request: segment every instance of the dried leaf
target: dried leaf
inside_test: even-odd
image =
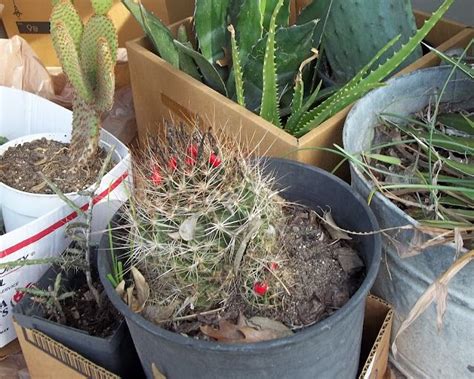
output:
[[[353,249],[349,248],[343,248],[339,248],[336,252],[338,261],[340,265],[345,272],[349,274],[353,273],[361,269],[365,266],[363,261]]]
[[[132,267],[131,270],[136,290],[136,296],[132,304],[132,310],[136,313],[142,312],[148,299],[150,295],[150,289],[144,277],[136,267]]]
[[[210,337],[220,342],[231,343],[235,343],[244,342],[244,336],[239,330],[238,326],[226,320],[220,320],[218,330],[208,325],[204,325],[200,327],[201,332]]]
[[[253,343],[282,338],[293,334],[293,332],[283,324],[277,321],[264,317],[255,317],[248,320],[243,316],[241,315],[236,325],[226,320],[221,320],[219,323],[219,329],[212,328],[211,326],[201,326],[201,331],[206,335],[217,340],[217,341],[227,343]]]
[[[437,323],[438,329],[442,327],[443,317],[445,313],[448,290],[447,286],[452,279],[469,263],[474,260],[474,250],[472,250],[461,257],[442,275],[433,283],[428,288],[422,296],[417,301],[400,327],[392,343],[392,350],[394,355],[396,356],[398,351],[397,346],[397,338],[416,321],[426,310],[433,302],[437,302]]]
[[[326,229],[333,239],[338,240],[351,240],[352,238],[343,230],[337,225],[330,212],[325,212],[323,218],[326,223]]]
[[[126,284],[124,280],[122,280],[115,289],[119,297],[123,299],[123,298],[125,291],[125,284]]]
[[[166,379],[166,376],[162,374],[160,370],[156,367],[155,363],[153,363],[152,366],[153,379]]]
[[[160,306],[154,305],[150,306],[146,306],[143,311],[143,316],[148,319],[156,323],[168,320],[172,317],[176,310],[179,304],[179,301],[175,301],[170,304],[166,306]]]
[[[180,235],[182,239],[188,242],[193,240],[195,236],[196,227],[199,216],[200,215],[193,215],[185,220],[181,225],[179,229],[179,235]]]

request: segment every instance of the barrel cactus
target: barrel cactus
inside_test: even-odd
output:
[[[249,161],[237,143],[223,142],[209,133],[187,132],[183,127],[173,126],[168,128],[167,139],[157,144],[150,144],[143,158],[136,161],[134,170],[137,186],[125,214],[129,231],[126,235],[126,246],[131,249],[130,259],[133,266],[138,267],[143,273],[152,290],[149,304],[162,309],[172,307],[175,317],[224,307],[227,299],[238,296],[256,307],[278,301],[283,292],[283,277],[268,284],[271,268],[281,264],[280,249],[276,247],[278,226],[283,218],[283,201],[272,188],[272,177],[262,173],[261,167],[254,161]]]
[[[112,0],[91,0],[92,6],[95,13],[84,25],[71,0],[53,0],[53,8],[51,16],[51,33],[54,47],[66,75],[74,89],[73,112],[73,125],[71,143],[71,161],[75,167],[87,167],[94,159],[98,151],[102,113],[110,110],[113,104],[115,81],[114,69],[116,61],[118,44],[117,33],[112,21],[107,15],[112,5]]]

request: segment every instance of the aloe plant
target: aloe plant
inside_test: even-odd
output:
[[[301,137],[374,88],[383,85],[383,80],[392,73],[412,54],[439,19],[443,16],[454,0],[445,0],[441,6],[416,34],[384,63],[379,65],[380,61],[400,44],[400,35],[394,38],[372,57],[349,82],[318,105],[318,99],[322,93],[321,86],[314,82],[314,65],[303,65],[313,54],[314,49],[319,47],[334,0],[311,3],[299,16],[296,25],[289,26],[289,0],[196,0],[195,27],[199,50],[194,49],[191,44],[174,39],[158,18],[132,0],[121,0],[142,25],[161,57],[196,78],[197,69],[204,83],[296,137]],[[153,30],[147,28],[147,24],[162,25]],[[322,22],[311,17],[321,13]],[[194,62],[195,66],[190,65],[190,59]]]

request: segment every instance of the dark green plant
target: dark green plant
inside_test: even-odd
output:
[[[101,122],[101,115],[110,110],[113,104],[115,85],[115,79],[114,70],[118,46],[117,33],[112,21],[107,14],[112,5],[112,0],[90,0],[95,13],[84,25],[71,0],[52,0],[53,6],[51,17],[51,33],[53,44],[64,71],[74,90],[75,94],[73,102],[73,124],[71,144],[71,161],[74,168],[88,167],[96,157],[98,152]]]
[[[350,81],[324,101],[316,106],[320,87],[313,83],[313,76],[309,69],[301,65],[313,54],[312,49],[319,46],[332,1],[316,2],[305,9],[299,16],[297,25],[288,27],[289,13],[289,1],[285,0],[197,0],[194,20],[197,40],[200,51],[194,50],[190,44],[175,40],[168,29],[154,15],[132,0],[122,0],[141,24],[161,57],[173,65],[196,77],[196,66],[203,82],[222,94],[236,101],[296,137],[300,137],[307,133],[375,87],[382,85],[384,79],[392,73],[416,50],[423,39],[447,10],[454,0],[445,0],[441,6],[416,34],[391,57],[382,64],[377,63],[399,43],[400,36],[394,38],[371,58]],[[316,14],[326,15],[321,22],[313,19]],[[194,61],[195,66],[191,73],[189,57]],[[179,59],[187,55],[186,62]]]
[[[8,143],[8,139],[6,137],[0,136],[0,145],[2,145],[6,143],[7,141]]]

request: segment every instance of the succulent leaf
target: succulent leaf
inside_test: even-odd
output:
[[[237,100],[238,104],[245,107],[244,89],[243,82],[243,77],[241,63],[241,55],[238,48],[235,36],[235,31],[232,25],[229,25],[229,29],[231,36],[232,53],[233,67]]]
[[[179,62],[181,70],[201,82],[202,78],[198,70],[194,59],[185,53],[179,51]],[[177,40],[184,45],[192,49],[193,49],[193,45],[189,42],[185,25],[179,25],[177,36]]]
[[[243,3],[240,9],[240,13],[238,15],[237,28],[236,32],[239,49],[241,53],[241,61],[243,67],[246,63],[247,57],[249,56],[255,43],[261,39],[263,30],[261,8],[260,6],[261,0],[243,0]]]
[[[263,27],[267,32],[270,28],[272,17],[276,8],[278,7],[279,0],[266,0],[261,2],[261,7],[263,11]],[[277,17],[275,20],[277,27],[281,26],[285,27],[289,25],[290,7],[290,0],[285,0],[283,4],[278,12]]]
[[[282,127],[281,123],[279,111],[278,83],[277,80],[277,71],[275,59],[275,43],[276,19],[284,3],[284,0],[279,0],[275,8],[271,19],[268,33],[263,66],[263,90],[260,114],[261,117],[279,127]]]
[[[227,18],[230,2],[230,0],[200,0],[196,2],[194,19],[195,21],[195,29],[202,55],[207,59],[209,63],[214,64],[224,57],[224,48],[227,44]]]
[[[176,40],[175,39],[174,43],[178,50],[183,53],[194,59],[200,70],[203,76],[205,81],[209,86],[223,95],[227,96],[227,91],[224,83],[221,77],[215,67],[202,55],[198,52],[188,46],[185,45]]]
[[[113,105],[115,88],[115,76],[114,71],[116,60],[116,55],[113,55],[108,42],[103,36],[97,42],[97,56],[96,61],[98,65],[96,95],[95,97],[96,101],[96,110],[100,113],[110,111]]]
[[[53,8],[50,19],[51,25],[56,25],[59,21],[68,32],[72,40],[74,45],[79,48],[82,36],[83,30],[83,24],[81,19],[79,15],[70,0],[57,0],[57,1]]]
[[[95,13],[98,15],[105,15],[109,12],[112,7],[113,3],[113,0],[91,0],[91,3]]]

